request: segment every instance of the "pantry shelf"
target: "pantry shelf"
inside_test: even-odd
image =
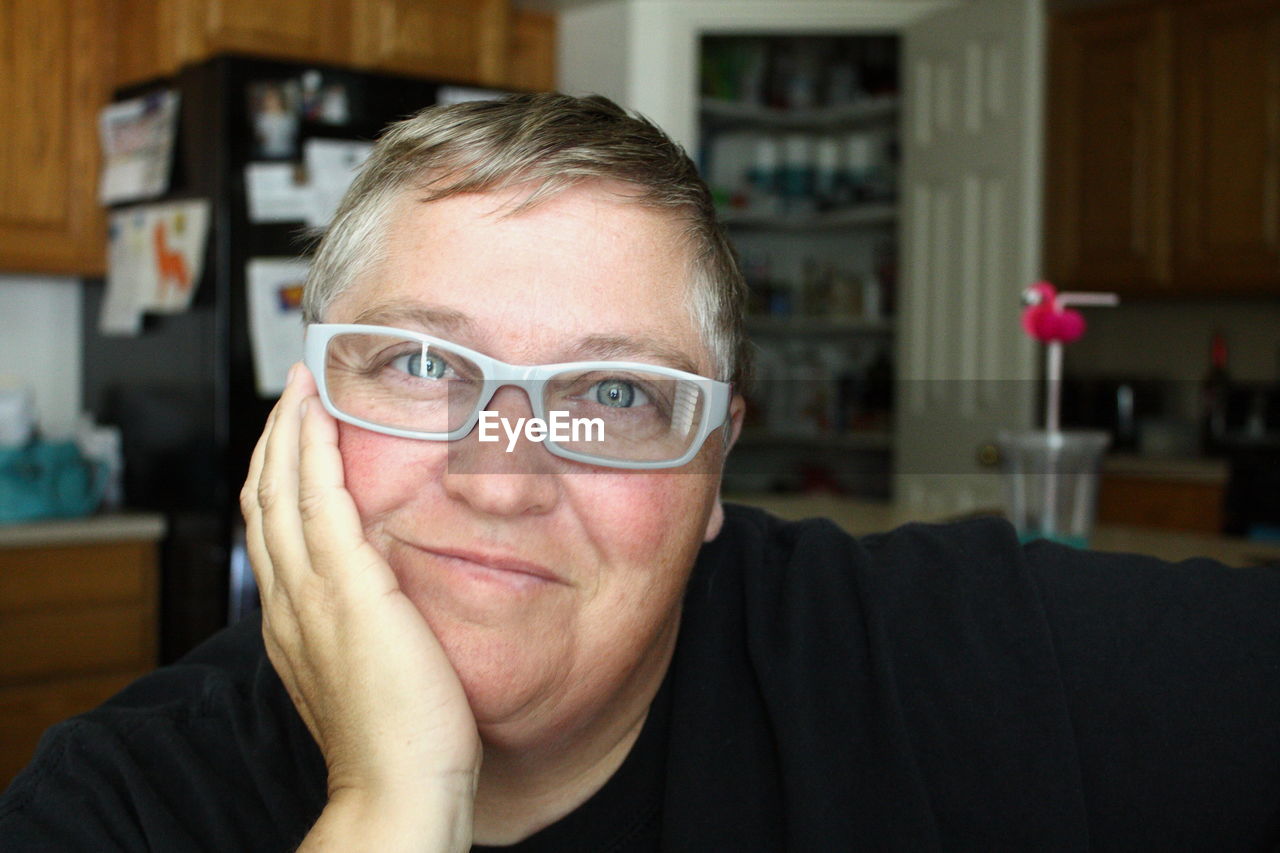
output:
[[[784,130],[827,130],[854,127],[864,124],[879,123],[898,115],[901,100],[898,95],[882,95],[848,104],[807,109],[782,109],[712,98],[703,98],[700,103],[702,117],[706,123],[720,129],[740,125],[747,125],[758,128]]]
[[[718,216],[725,227],[766,229],[795,232],[844,229],[855,227],[864,227],[895,224],[898,216],[898,205],[891,203],[872,203],[832,211],[802,216],[777,215],[747,210],[723,210]]]

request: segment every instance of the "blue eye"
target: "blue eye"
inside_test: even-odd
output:
[[[649,399],[645,392],[633,383],[620,379],[610,379],[595,383],[595,400],[602,405],[614,408],[627,408],[648,403]]]
[[[449,364],[438,355],[427,352],[416,352],[398,357],[391,362],[392,366],[415,377],[422,378],[441,379],[449,369]]]

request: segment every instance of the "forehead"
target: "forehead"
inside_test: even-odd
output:
[[[353,286],[336,298],[325,315],[328,322],[367,322],[423,328],[511,362],[529,363],[565,360],[586,340],[614,342],[611,357],[626,358],[665,352],[664,362],[705,374],[712,368],[689,306],[691,267],[688,249],[673,215],[637,203],[622,184],[592,181],[566,189],[521,212],[513,212],[528,190],[456,195],[427,203],[403,194],[390,209],[379,258]],[[634,341],[638,350],[628,353],[628,341]]]

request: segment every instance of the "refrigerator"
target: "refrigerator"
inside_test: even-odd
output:
[[[335,67],[227,55],[181,69],[175,76],[119,90],[119,102],[170,90],[179,96],[168,191],[150,202],[208,199],[209,225],[203,267],[188,311],[145,316],[137,336],[104,335],[98,328],[106,287],[103,281],[85,282],[82,333],[83,407],[100,422],[120,427],[124,460],[124,507],[162,512],[169,524],[161,552],[161,661],[170,662],[256,605],[256,593],[245,557],[238,497],[250,455],[276,395],[259,391],[249,321],[246,269],[252,258],[302,258],[308,247],[305,223],[250,213],[246,174],[251,167],[301,168],[308,139],[373,140],[388,123],[447,97],[465,100],[467,92],[448,83],[369,73]]]

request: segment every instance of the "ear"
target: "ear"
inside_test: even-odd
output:
[[[718,488],[704,534],[704,542],[710,542],[718,536],[724,521],[724,513],[722,500]]]
[[[724,455],[727,456],[740,435],[745,409],[745,401],[741,394],[734,396],[731,402],[728,421],[726,426]],[[710,542],[718,535],[723,525],[724,517],[723,505],[719,486],[717,492],[704,535],[704,542]]]
[[[746,404],[744,397],[740,394],[736,394],[732,397],[729,413],[729,422],[725,439],[725,448],[724,452],[726,456],[735,444],[740,435],[744,418]]]

